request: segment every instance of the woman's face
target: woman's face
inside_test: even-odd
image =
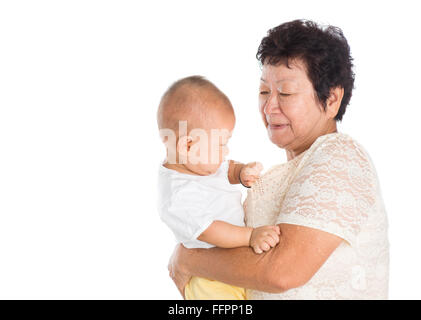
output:
[[[304,63],[300,60],[289,61],[289,69],[284,63],[276,66],[265,64],[263,66],[259,92],[259,109],[264,123],[267,129],[270,140],[279,147],[289,150],[299,150],[303,151],[313,143],[327,125],[328,119],[321,105],[318,101],[312,84],[307,75]]]

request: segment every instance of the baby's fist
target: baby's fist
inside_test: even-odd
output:
[[[279,242],[280,229],[278,225],[272,226],[264,226],[253,229],[250,239],[250,245],[257,254],[260,254],[264,252],[277,245]]]
[[[254,162],[246,164],[241,170],[240,173],[240,181],[244,186],[249,187],[257,180],[259,179],[261,171],[263,170],[263,165],[259,162]]]

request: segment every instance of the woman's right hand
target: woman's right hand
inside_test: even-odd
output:
[[[264,226],[253,229],[250,239],[250,247],[252,247],[255,253],[260,254],[264,252],[269,250],[273,247],[279,242],[280,228],[277,224],[276,226]]]
[[[178,244],[175,248],[173,253],[169,261],[168,266],[169,274],[172,279],[177,287],[184,300],[185,298],[185,287],[191,279],[191,275],[187,273],[187,271],[182,266],[183,258],[183,254],[187,253],[188,249],[185,248],[182,244]]]

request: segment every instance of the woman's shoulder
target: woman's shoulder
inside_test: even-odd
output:
[[[335,147],[336,150],[361,149],[361,144],[355,139],[346,133],[342,132],[334,132],[318,137],[315,141],[310,148],[316,150],[320,148],[327,147],[331,147],[329,148]]]
[[[347,162],[351,164],[353,161],[364,162],[371,164],[371,160],[367,151],[359,141],[347,134],[342,132],[336,132],[318,137],[310,148],[307,156],[307,160],[315,160],[321,158],[326,161],[333,158],[340,158],[348,161]]]
[[[365,176],[364,179],[368,179],[372,181],[376,179],[376,171],[369,155],[361,143],[346,133],[336,132],[319,137],[308,150],[298,165],[296,173],[307,174],[321,172],[325,174],[332,175],[344,174],[346,176]]]

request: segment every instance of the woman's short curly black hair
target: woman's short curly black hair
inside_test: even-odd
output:
[[[276,65],[280,63],[284,63],[288,66],[288,61],[298,58],[304,62],[306,66],[308,76],[313,85],[314,89],[321,104],[326,108],[326,101],[330,94],[331,88],[342,87],[344,90],[344,95],[342,99],[341,105],[335,118],[336,121],[341,121],[346,108],[350,101],[354,84],[353,59],[350,54],[350,48],[344,35],[341,29],[333,26],[328,26],[324,28],[312,21],[306,20],[295,20],[280,25],[269,30],[267,36],[263,38],[258,49],[256,56],[262,65],[265,64]]]

